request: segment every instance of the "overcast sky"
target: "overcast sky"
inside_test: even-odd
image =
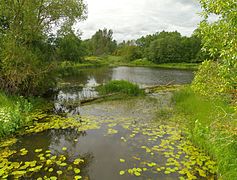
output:
[[[79,28],[82,32],[82,39],[90,38],[98,29],[104,29],[102,28],[112,29],[114,33],[113,37],[118,41],[136,39],[144,35],[152,34],[163,30],[168,31],[173,31],[177,30],[183,35],[190,36],[197,26],[201,19],[197,13],[201,11],[198,2],[195,0],[85,0],[88,6],[88,18],[83,22],[81,22],[76,25],[77,29]]]

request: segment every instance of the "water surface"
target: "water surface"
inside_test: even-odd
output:
[[[71,85],[84,84],[85,87],[69,86],[61,90],[55,98],[55,106],[57,110],[58,106],[67,115],[61,119],[59,116],[50,115],[39,113],[40,121],[35,123],[35,129],[33,126],[26,129],[26,133],[13,142],[11,146],[0,151],[0,177],[4,177],[8,176],[8,180],[18,176],[21,179],[81,179],[104,180],[160,179],[162,180],[179,179],[207,179],[214,178],[215,170],[215,163],[204,153],[183,137],[182,129],[176,124],[171,121],[160,121],[159,112],[164,112],[171,108],[170,101],[173,93],[169,92],[158,94],[151,95],[157,98],[146,97],[134,98],[123,100],[110,101],[82,106],[65,106],[65,102],[75,104],[76,101],[82,98],[81,93],[86,90],[94,93],[92,86],[103,83],[112,79],[125,79],[137,83],[142,86],[147,85],[174,83],[175,84],[189,83],[193,77],[192,72],[188,71],[173,70],[146,68],[137,68],[120,67],[116,68],[109,68],[89,69],[76,76],[65,79],[65,82]],[[45,126],[47,130],[40,128]]]

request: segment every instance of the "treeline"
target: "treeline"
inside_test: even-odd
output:
[[[122,43],[117,43],[112,36],[114,31],[105,29],[104,30],[100,30],[95,33],[92,38],[84,41],[87,49],[87,55],[93,55],[97,56],[104,55],[115,55],[122,56],[128,61],[132,61],[137,59],[144,58],[155,63],[169,63],[173,62],[177,63],[182,62],[198,62],[202,61],[204,55],[201,52],[201,40],[195,33],[190,37],[182,36],[178,31],[172,32],[167,32],[163,31],[150,35],[144,36],[136,40],[123,41]]]
[[[196,62],[201,60],[200,56],[201,44],[201,39],[196,36],[195,34],[190,37],[183,36],[178,32],[177,31],[173,32],[168,32],[162,31],[162,32],[151,35],[149,35],[145,37],[141,37],[140,39],[136,40],[136,43],[138,47],[141,51],[142,57],[147,59],[156,63],[169,63],[176,62],[174,63],[183,62]]]

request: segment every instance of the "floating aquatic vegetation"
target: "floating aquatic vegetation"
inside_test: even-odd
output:
[[[108,129],[108,134],[110,135],[119,133],[118,132],[118,131],[114,129]]]
[[[123,163],[125,162],[125,159],[120,159],[120,162]]]
[[[133,109],[125,108],[121,110],[117,108],[115,103],[113,106],[103,106],[103,102],[99,107],[91,105],[82,116],[68,117],[70,118],[53,115],[49,115],[42,113],[36,114],[34,126],[28,127],[23,134],[42,132],[51,129],[65,129],[65,132],[71,128],[77,132],[93,130],[103,131],[102,136],[106,133],[110,135],[119,134],[116,136],[106,136],[103,138],[111,138],[118,141],[121,146],[128,146],[131,151],[129,156],[119,155],[117,162],[121,166],[117,173],[118,176],[134,176],[146,179],[146,173],[151,177],[161,174],[169,176],[173,176],[182,179],[207,179],[215,174],[216,170],[216,165],[214,161],[182,136],[182,131],[175,126],[169,125],[161,125],[148,120],[152,118],[152,114],[150,110],[141,110],[141,108],[131,113]],[[83,169],[87,161],[79,156],[75,157],[70,157],[70,152],[71,148],[65,144],[61,145],[57,150],[61,153],[56,155],[54,149],[49,150],[44,147],[38,147],[32,151],[29,150],[24,147],[17,151],[9,149],[16,141],[12,143],[7,143],[1,147],[5,148],[0,151],[0,179],[13,178],[22,178],[34,176],[39,179],[68,179],[64,175],[69,173],[70,179],[84,179]],[[81,143],[79,137],[73,136],[70,141],[73,145]],[[23,156],[20,162],[12,160],[18,156]],[[25,161],[27,155],[35,157],[34,159]],[[145,116],[137,116],[139,110]],[[129,109],[130,112],[124,113],[125,109]],[[137,105],[143,107],[141,102]],[[79,147],[78,152],[81,152]],[[148,108],[154,108],[153,106]]]
[[[125,173],[126,172],[122,170],[118,173],[121,175],[124,175]]]
[[[1,148],[13,145],[14,144],[18,141],[17,140],[16,138],[11,138],[9,139],[4,139],[4,140],[0,142],[0,148]]]
[[[45,172],[47,172],[52,175],[55,171],[54,167],[56,167],[57,171],[56,172],[58,176],[62,175],[67,171],[71,170],[71,173],[74,173],[77,177],[78,175],[81,171],[78,165],[78,163],[75,163],[75,166],[70,165],[71,169],[67,168],[68,169],[63,168],[69,166],[67,162],[62,162],[66,160],[66,157],[63,155],[58,156],[46,157],[49,150],[48,150],[37,156],[35,156],[39,158],[38,159],[31,161],[27,161],[15,162],[8,160],[8,157],[12,155],[18,153],[9,151],[9,155],[4,155],[8,151],[2,152],[0,154],[0,178],[3,179],[7,177],[21,178],[22,177],[29,177],[33,174],[31,173],[36,173],[42,170]],[[83,163],[84,161],[85,160],[79,158],[74,160],[74,162],[76,162]],[[49,179],[53,179],[58,178],[55,176],[50,176]],[[36,149],[35,153],[39,153],[39,149]],[[20,152],[25,151],[25,149],[21,149]],[[42,178],[45,179],[45,177],[39,177],[38,179]],[[82,178],[80,175],[79,179]],[[41,158],[44,157],[43,159]],[[59,168],[61,167],[62,169]]]

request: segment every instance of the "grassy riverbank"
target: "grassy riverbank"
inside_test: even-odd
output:
[[[176,92],[174,96],[175,107],[176,113],[180,114],[182,118],[181,117],[180,123],[185,125],[187,130],[188,138],[193,142],[199,147],[200,147],[210,154],[217,161],[218,165],[218,172],[219,177],[228,180],[234,180],[237,176],[237,136],[236,132],[237,128],[237,115],[233,107],[222,100],[210,100],[196,94],[189,88],[186,88]]]
[[[139,67],[155,67],[166,68],[183,69],[187,69],[194,70],[198,69],[199,65],[198,63],[171,63],[157,64],[147,60],[148,59],[139,59],[131,61],[127,61],[124,57],[120,56],[106,56],[104,57],[98,57],[97,61],[100,62],[104,62],[101,64],[108,64],[111,66],[122,66]],[[91,57],[86,58],[89,60],[90,60],[94,59]],[[96,59],[96,57],[93,58]]]
[[[63,75],[71,74],[76,73],[79,69],[86,68],[102,66],[107,66],[114,67],[119,66],[138,67],[150,67],[165,68],[178,69],[197,70],[200,64],[196,63],[174,63],[156,64],[152,62],[145,59],[139,59],[132,61],[127,61],[124,57],[120,56],[89,56],[91,57],[86,57],[84,61],[80,63],[73,62],[67,61],[61,62],[58,67],[58,71]]]
[[[37,98],[31,98],[27,99],[21,96],[16,96],[6,95],[4,92],[0,91],[0,138],[13,134],[18,130],[22,128],[31,124],[33,120],[31,116],[31,115],[35,110],[36,109],[42,107],[45,103],[43,99]]]

